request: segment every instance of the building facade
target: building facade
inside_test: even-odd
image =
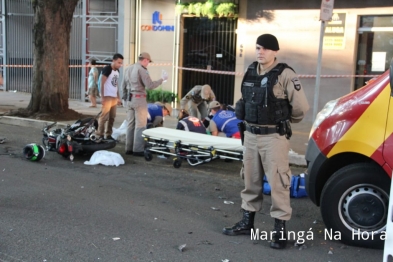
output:
[[[280,61],[287,63],[300,75],[300,79],[306,92],[311,108],[306,117],[309,122],[313,119],[313,112],[321,109],[326,102],[346,94],[364,85],[367,80],[386,71],[393,56],[393,3],[387,0],[363,1],[336,1],[334,7],[332,21],[323,23],[319,20],[321,0],[277,1],[253,0],[226,0],[235,3],[238,7],[238,16],[209,18],[205,17],[197,17],[184,12],[180,15],[175,10],[176,3],[191,1],[155,0],[81,0],[75,12],[72,35],[70,64],[75,66],[70,69],[71,76],[70,99],[82,99],[86,88],[87,66],[88,58],[96,58],[100,64],[110,63],[113,53],[118,52],[124,55],[126,65],[136,62],[138,54],[143,51],[150,53],[153,62],[148,68],[152,79],[160,78],[163,69],[169,73],[169,79],[160,88],[178,94],[179,99],[196,84],[210,84],[220,102],[234,104],[240,97],[240,87],[242,76],[248,65],[255,60],[255,42],[257,37],[264,33],[274,34],[279,40],[280,48],[277,57]],[[31,27],[32,10],[27,10],[30,0],[1,0],[2,23],[0,57],[7,80],[4,89],[11,90],[29,91],[28,87],[31,68],[20,68],[6,67],[18,64],[27,66],[32,64]],[[314,100],[321,31],[321,27],[325,28],[322,45],[321,75],[318,100]],[[16,36],[11,30],[19,30]]]

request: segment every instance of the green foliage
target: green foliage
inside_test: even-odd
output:
[[[209,19],[213,19],[213,16],[214,18],[216,12],[215,7],[215,5],[213,1],[212,0],[208,0],[203,4],[202,11],[203,16],[207,16]]]
[[[177,15],[181,15],[184,10],[186,7],[186,5],[181,3],[177,3],[175,7],[175,12]]]
[[[214,0],[208,0],[205,2],[181,3],[177,3],[175,8],[176,14],[181,15],[185,11],[198,17],[202,15],[203,16],[212,19],[216,16],[222,17],[227,16],[238,17],[237,11],[238,13],[237,7],[234,3],[230,2],[215,3]]]
[[[199,2],[195,3],[190,3],[188,7],[188,13],[190,13],[195,14],[198,18],[201,15],[202,9],[203,4]]]
[[[221,3],[221,4],[217,6],[216,11],[219,16],[220,17],[224,16],[228,16],[235,15],[236,9],[236,5],[232,3]]]
[[[178,97],[178,95],[172,92],[163,90],[162,89],[160,86],[159,88],[151,90],[147,90],[147,96],[146,98],[148,102],[158,102],[156,101],[162,102],[166,102],[170,103],[171,102],[175,102],[179,100]]]

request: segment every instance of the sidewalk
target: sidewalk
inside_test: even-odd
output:
[[[10,124],[24,126],[34,125],[39,128],[41,128],[45,125],[46,121],[28,119],[13,117],[8,117],[4,116],[4,113],[10,110],[15,110],[19,108],[26,108],[30,102],[31,94],[19,92],[8,92],[0,91],[0,124]],[[304,166],[305,162],[304,155],[306,150],[309,134],[312,124],[311,122],[302,122],[297,124],[292,124],[293,135],[290,140],[290,147],[294,151],[289,153],[291,165],[292,164]],[[99,103],[97,108],[89,108],[90,102],[86,102],[71,100],[69,100],[69,108],[85,115],[95,115],[100,112],[101,109]],[[126,118],[126,110],[124,107],[120,106],[117,111],[117,115],[115,120],[114,127],[117,128],[121,125]],[[176,115],[177,117],[176,108],[174,108],[172,116],[165,117],[164,127],[175,128],[177,123]],[[77,119],[71,121],[61,122],[65,124],[73,124]]]

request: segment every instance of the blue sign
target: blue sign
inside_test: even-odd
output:
[[[141,25],[141,30],[144,31],[174,31],[174,25],[162,25],[162,15],[159,11],[155,11],[152,15],[152,25]]]
[[[159,23],[157,24],[162,24],[162,14],[161,16],[160,12],[156,11],[152,14],[152,23],[154,24]]]

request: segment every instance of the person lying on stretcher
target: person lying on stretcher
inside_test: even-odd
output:
[[[181,130],[192,132],[200,133],[203,134],[210,134],[206,128],[201,120],[195,117],[191,116],[190,117],[188,113],[186,110],[182,109],[179,113],[178,118],[179,121],[177,125],[176,129]]]

